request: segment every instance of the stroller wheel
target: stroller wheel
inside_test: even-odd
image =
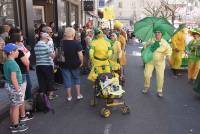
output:
[[[128,106],[125,106],[121,107],[121,110],[122,114],[126,114],[130,113],[130,108]]]
[[[102,108],[101,111],[101,113],[100,113],[104,118],[108,118],[111,114],[111,111],[110,110],[106,108]]]
[[[90,102],[90,106],[94,107],[98,104],[97,103],[93,98]]]

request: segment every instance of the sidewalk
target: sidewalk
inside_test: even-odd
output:
[[[4,117],[5,119],[5,116],[9,114],[9,102],[7,92],[4,88],[0,88],[0,122]],[[38,87],[38,83],[35,71],[34,70],[32,71],[31,69],[30,74],[30,76],[32,84],[32,90],[36,89]]]

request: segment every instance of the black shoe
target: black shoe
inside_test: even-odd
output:
[[[33,117],[34,117],[32,112],[26,112],[26,116],[31,119],[33,119]]]
[[[33,119],[33,116],[28,116],[26,115],[25,117],[21,117],[20,120],[20,122],[23,122]]]
[[[16,125],[18,126],[15,126],[10,129],[12,133],[13,132],[14,133],[19,132],[23,132],[27,130],[29,128],[26,126],[20,125]]]
[[[49,95],[49,100],[53,100],[59,97],[57,96],[59,95],[54,94],[53,95]]]
[[[20,122],[19,125],[22,126],[26,126],[26,125],[24,122]],[[16,126],[12,124],[11,126],[10,124],[10,128],[9,126],[10,130],[14,128]]]

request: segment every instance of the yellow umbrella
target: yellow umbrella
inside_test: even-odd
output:
[[[113,7],[105,7],[103,11],[103,18],[106,20],[111,20],[115,19],[115,15],[114,12]]]

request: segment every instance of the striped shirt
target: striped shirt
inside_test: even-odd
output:
[[[36,65],[52,65],[52,61],[51,60],[50,55],[52,52],[52,51],[49,46],[50,45],[48,45],[43,41],[39,41],[36,45],[34,49],[36,58]]]

